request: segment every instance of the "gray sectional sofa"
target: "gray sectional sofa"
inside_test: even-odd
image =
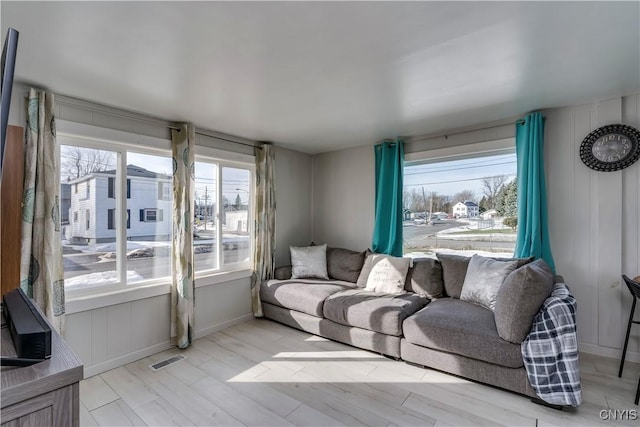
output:
[[[536,394],[529,383],[519,345],[526,336],[537,311],[551,292],[554,282],[563,280],[558,276],[554,276],[541,260],[518,259],[518,267],[505,280],[498,293],[495,310],[461,300],[460,296],[470,258],[451,255],[438,254],[438,259],[427,258],[415,259],[408,273],[402,294],[386,294],[365,290],[362,285],[361,271],[368,253],[328,247],[326,259],[329,279],[291,279],[291,266],[276,268],[275,279],[262,282],[260,292],[264,316],[280,323],[337,341],[502,388],[535,398]]]

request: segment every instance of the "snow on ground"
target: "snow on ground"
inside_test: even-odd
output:
[[[104,272],[96,272],[65,279],[65,289],[76,288],[87,288],[116,283],[119,281],[116,271],[106,271]],[[127,283],[130,283],[143,280],[143,277],[135,271],[127,271]]]

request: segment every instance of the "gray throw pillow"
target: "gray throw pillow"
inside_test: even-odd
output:
[[[362,269],[365,259],[366,251],[358,252],[347,249],[337,248],[327,248],[327,269],[329,277],[333,279],[356,283]]]
[[[288,265],[286,266],[281,266],[276,268],[274,272],[274,278],[278,280],[287,280],[291,278],[292,272],[292,266]]]
[[[474,255],[469,262],[460,297],[460,299],[469,302],[478,304],[491,310],[495,309],[496,300],[499,289],[507,276],[517,268],[517,261],[498,261],[491,258],[486,258],[478,255]]]
[[[308,278],[328,279],[326,253],[327,244],[305,247],[297,247],[291,246],[290,249],[292,268],[291,279]]]
[[[459,298],[461,293],[468,265],[471,258],[464,256],[440,253],[436,253],[437,258],[441,263],[443,271],[443,279],[445,292],[448,297]],[[491,258],[500,261],[518,261],[518,268],[533,261],[534,257],[530,257],[526,258]]]
[[[504,281],[498,292],[495,309],[495,318],[498,335],[503,339],[519,345],[528,335],[532,325],[533,319],[540,309],[545,300],[550,296],[554,283],[554,274],[544,260],[540,259],[515,270]]]
[[[433,300],[444,297],[444,287],[442,269],[442,265],[437,259],[431,258],[415,258],[413,261],[413,267],[409,269],[405,286],[405,290]]]

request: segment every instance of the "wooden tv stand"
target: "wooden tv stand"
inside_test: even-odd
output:
[[[52,327],[52,355],[50,359],[27,367],[2,367],[0,373],[1,385],[0,406],[2,427],[27,426],[79,426],[79,381],[83,379],[83,364],[56,331]],[[1,352],[3,357],[15,357],[15,351],[8,328],[3,326],[1,332]],[[2,324],[6,321],[2,315]]]

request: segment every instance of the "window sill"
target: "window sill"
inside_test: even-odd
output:
[[[105,307],[163,295],[171,294],[170,283],[157,283],[153,284],[118,289],[111,291],[66,297],[65,308],[66,314],[71,314]],[[210,286],[251,277],[252,271],[248,269],[219,272],[215,272],[196,278],[196,288]]]

